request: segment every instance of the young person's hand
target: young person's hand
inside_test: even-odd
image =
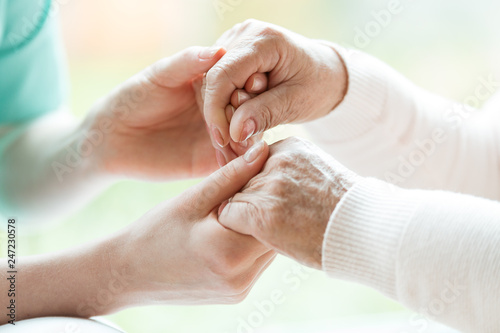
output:
[[[194,304],[233,303],[241,301],[249,292],[256,280],[275,257],[275,253],[250,236],[240,234],[225,228],[218,222],[218,211],[222,203],[233,196],[253,177],[259,173],[269,154],[269,147],[263,142],[255,144],[244,156],[239,157],[211,175],[202,182],[173,199],[159,205],[134,223],[113,235],[100,240],[61,252],[22,258],[17,266],[16,287],[21,293],[16,294],[16,320],[46,316],[87,317],[115,312],[126,307],[150,304]],[[11,282],[4,273],[0,273],[0,289],[8,290]],[[1,304],[9,304],[8,293],[1,293],[0,300]],[[6,323],[9,317],[3,315],[0,324]],[[8,271],[5,265],[0,272]]]
[[[126,81],[97,103],[82,126],[83,132],[81,145],[92,145],[96,147],[91,156],[91,161],[105,174],[117,177],[130,177],[149,180],[166,180],[205,176],[216,170],[218,166],[202,112],[201,87],[201,78],[224,54],[224,49],[219,47],[191,47],[170,57],[160,60]],[[101,143],[95,145],[92,140],[98,141],[100,132],[102,136]],[[236,157],[234,153],[227,158],[232,159]],[[225,154],[231,154],[228,149]]]
[[[221,204],[232,197],[253,177],[261,170],[268,156],[269,147],[261,140],[253,146],[244,156],[239,157],[220,169],[200,183],[179,196],[158,206],[128,228],[124,234],[125,244],[121,261],[124,265],[130,263],[136,273],[137,288],[145,299],[180,304],[229,303],[240,301],[247,295],[256,279],[270,262],[275,254],[251,236],[243,235],[223,227],[218,221],[218,211]]]

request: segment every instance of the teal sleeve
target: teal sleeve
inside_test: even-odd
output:
[[[57,18],[51,10],[51,0],[0,0],[0,125],[14,125],[33,119],[58,108],[66,102],[68,83],[64,53],[59,35]]]

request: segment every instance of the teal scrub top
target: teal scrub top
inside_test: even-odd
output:
[[[57,13],[58,7],[51,7],[51,0],[0,0],[0,126],[21,124],[34,119],[58,108],[64,103],[67,92],[67,76],[65,59],[58,28]]]

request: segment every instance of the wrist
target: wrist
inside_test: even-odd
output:
[[[109,138],[116,126],[113,119],[110,117],[106,116],[105,112],[99,112],[104,107],[102,102],[98,102],[90,112],[86,119],[80,125],[74,142],[75,150],[82,160],[82,171],[89,176],[103,181],[112,182],[117,176],[108,170],[109,159],[113,156],[107,149]]]
[[[322,220],[322,223],[318,224],[319,232],[322,236],[319,241],[315,250],[315,259],[316,268],[321,269],[322,266],[324,241],[327,229],[332,217],[338,209],[340,203],[343,199],[355,185],[364,178],[349,170],[336,161],[332,159],[329,181],[330,184],[328,194],[329,200],[327,201],[328,209],[328,217]]]
[[[137,303],[137,283],[137,271],[133,265],[134,261],[127,257],[126,251],[128,238],[126,233],[120,232],[105,238],[92,246],[88,256],[89,266],[96,268],[100,273],[95,274],[96,280],[93,285],[92,291],[87,293],[84,300],[79,303],[77,310],[78,316],[85,317],[110,314],[129,307]]]
[[[330,77],[330,81],[328,84],[331,89],[331,96],[329,102],[330,108],[329,106],[328,113],[329,113],[335,109],[344,99],[347,93],[348,87],[348,73],[346,65],[342,57],[336,48],[335,45],[329,42],[320,40],[319,43],[326,47],[329,50],[328,55],[329,65],[329,69],[331,73]]]

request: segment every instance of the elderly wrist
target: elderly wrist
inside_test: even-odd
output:
[[[339,104],[343,101],[348,89],[348,73],[346,65],[342,57],[336,48],[335,45],[329,42],[320,40],[318,42],[327,47],[330,51],[329,57],[330,61],[331,81],[329,84],[332,87],[331,92],[331,96],[330,107],[328,113],[336,109]]]
[[[346,169],[335,161],[335,165],[332,166],[332,170],[341,170],[339,174],[333,176],[332,178],[330,190],[331,198],[331,205],[329,211],[330,213],[327,219],[323,221],[318,226],[322,235],[321,239],[314,251],[315,251],[314,259],[315,257],[315,268],[322,269],[323,252],[324,240],[326,236],[326,232],[333,215],[335,214],[341,201],[357,183],[364,179],[364,178]]]

